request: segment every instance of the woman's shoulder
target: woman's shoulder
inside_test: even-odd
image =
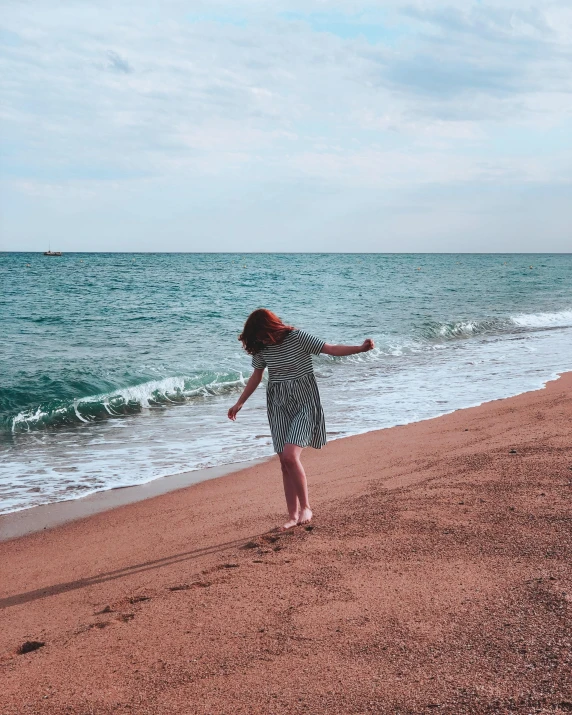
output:
[[[288,337],[289,338],[291,337],[293,341],[300,342],[304,342],[313,339],[313,335],[307,331],[303,329],[299,328],[294,328],[291,332]]]
[[[292,328],[284,337],[280,345],[284,344],[293,338],[295,338],[299,332],[300,332],[298,328]]]
[[[299,328],[295,328],[292,332],[292,334],[293,338],[299,341],[311,337],[311,334],[307,331],[303,329]]]
[[[270,345],[264,345],[263,351],[267,353],[269,352],[274,352],[278,350],[286,348],[289,346],[291,347],[295,343],[297,339],[297,335],[300,331],[295,327],[286,334],[281,342],[276,344]]]

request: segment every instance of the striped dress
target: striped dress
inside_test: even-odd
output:
[[[320,354],[325,342],[302,330],[292,330],[280,345],[266,346],[252,357],[252,366],[257,369],[268,367],[269,375],[267,390],[267,408],[274,449],[277,453],[281,453],[286,443],[295,444],[301,447],[309,446],[319,449],[326,444],[326,435],[324,415],[314,374],[311,356]]]

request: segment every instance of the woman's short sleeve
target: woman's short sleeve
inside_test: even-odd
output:
[[[252,356],[252,367],[256,369],[263,369],[266,367],[266,363],[261,353],[257,353]]]
[[[325,345],[325,341],[310,334],[304,331],[300,330],[298,332],[298,339],[301,346],[308,354],[319,355]]]

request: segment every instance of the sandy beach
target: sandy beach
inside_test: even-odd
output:
[[[0,544],[0,712],[4,715],[31,713],[152,713],[567,713],[572,711],[572,443],[572,373],[568,373],[542,390],[456,412],[440,418],[334,441],[324,450],[304,453],[315,517],[311,526],[280,534],[273,529],[285,518],[277,458],[241,471]],[[22,654],[22,645],[34,642],[43,646]]]

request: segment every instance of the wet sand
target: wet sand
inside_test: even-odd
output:
[[[544,389],[431,420],[336,441],[323,450],[304,453],[316,518],[311,526],[281,535],[272,529],[285,518],[277,459],[232,474],[0,544],[0,713],[8,715],[26,713],[181,713],[567,713],[572,711],[572,374],[567,374]],[[18,649],[32,641],[45,645],[21,655]]]
[[[207,480],[217,478],[265,461],[263,458],[249,461],[205,468],[159,478],[144,484],[109,489],[76,499],[42,505],[6,514],[0,515],[0,541],[3,541],[50,528],[125,505],[134,503],[180,489]]]

